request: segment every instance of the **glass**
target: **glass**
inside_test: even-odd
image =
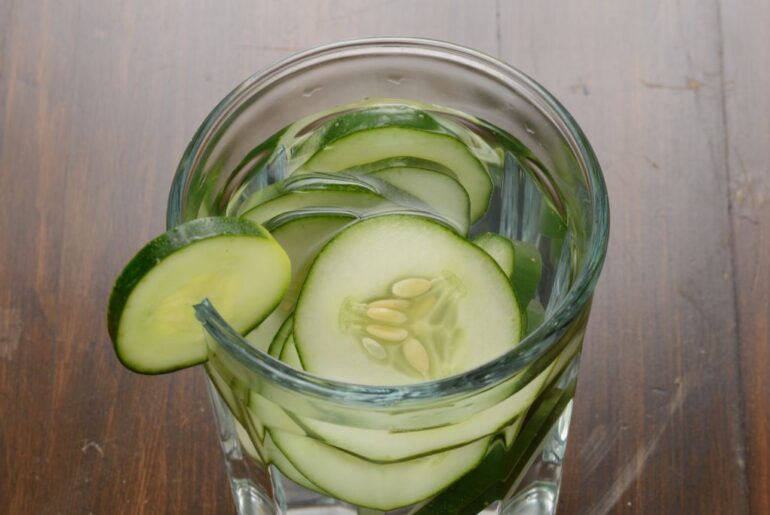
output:
[[[401,98],[468,112],[485,123],[473,129],[489,141],[507,132],[500,168],[494,174],[495,192],[489,212],[473,227],[475,232],[489,230],[536,245],[543,256],[543,278],[536,294],[545,307],[544,321],[508,353],[491,362],[457,376],[413,385],[379,387],[348,384],[322,379],[294,369],[249,346],[206,302],[195,308],[207,333],[210,355],[206,368],[213,406],[237,509],[240,514],[271,513],[554,513],[583,338],[593,290],[605,256],[609,224],[609,208],[601,170],[585,136],[565,109],[541,86],[514,68],[476,51],[443,42],[409,38],[375,38],[338,43],[299,53],[247,79],[219,103],[195,134],[182,159],[170,192],[167,217],[168,228],[193,218],[225,213],[232,198],[247,182],[263,187],[280,178],[266,166],[271,151],[253,147],[296,120],[346,103],[369,98]]]

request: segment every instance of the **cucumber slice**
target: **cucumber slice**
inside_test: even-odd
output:
[[[542,259],[536,246],[532,243],[521,241],[514,241],[493,233],[484,233],[476,238],[474,242],[492,256],[501,268],[510,278],[520,305],[527,306],[533,298],[539,282],[542,271]]]
[[[284,300],[284,304],[293,306],[307,275],[310,266],[324,245],[345,227],[357,220],[353,214],[331,212],[329,213],[300,213],[295,216],[286,218],[280,225],[271,227],[273,236],[286,252],[291,260],[292,272],[291,280]]]
[[[342,231],[325,246],[312,265],[298,300],[294,320],[294,339],[300,358],[308,372],[343,381],[380,385],[410,383],[453,375],[487,362],[510,350],[520,339],[523,328],[519,309],[509,280],[488,254],[442,225],[420,217],[404,215],[383,215],[356,222]]]
[[[212,360],[209,360],[205,366],[208,375],[217,392],[226,405],[237,420],[243,420],[243,412],[241,406],[227,381],[222,376],[219,372],[217,367],[212,365]]]
[[[349,198],[347,194],[353,195],[360,194],[377,194],[376,190],[367,184],[348,180],[335,174],[301,174],[285,178],[278,183],[271,184],[254,192],[239,206],[238,211],[241,216],[260,207],[274,211],[273,215],[266,218],[257,216],[258,210],[251,214],[250,219],[263,218],[260,223],[282,212],[280,208],[282,202],[287,201],[278,199],[283,196],[297,194],[313,194],[306,200],[294,201],[294,205],[289,206],[291,210],[307,207],[312,207],[315,203],[319,203],[320,207],[340,205],[333,200],[333,195],[340,195],[340,201],[355,203],[356,198]]]
[[[306,191],[294,191],[283,194],[256,206],[244,213],[242,217],[257,223],[264,223],[276,216],[288,212],[308,208],[342,208],[353,210],[367,211],[388,203],[380,195],[363,189],[357,190],[344,189],[331,186],[325,189]]]
[[[293,335],[290,335],[287,340],[280,355],[280,360],[292,367],[298,370],[304,370],[304,367],[296,348],[295,341]]]
[[[532,299],[528,304],[526,312],[527,330],[527,334],[532,332],[544,322],[545,318],[545,310],[541,303],[536,299]]]
[[[302,435],[306,434],[303,428],[299,425],[288,415],[284,409],[262,395],[252,390],[249,393],[249,399],[246,411],[250,418],[252,423],[257,427],[263,427],[268,430],[275,429],[279,429],[283,431]],[[262,433],[259,438],[263,438]]]
[[[417,431],[395,432],[338,425],[306,417],[297,417],[298,423],[303,426],[312,434],[332,445],[373,461],[392,462],[427,454],[443,449],[459,446],[496,433],[528,409],[535,400],[553,369],[553,363],[522,388],[500,403],[473,415],[461,422],[436,428]]]
[[[368,175],[385,181],[398,188],[422,200],[437,213],[459,228],[461,234],[467,234],[470,224],[470,200],[467,193],[460,183],[449,175],[440,172],[418,168],[394,167],[372,172]]]
[[[280,306],[276,309],[256,328],[245,337],[254,347],[269,353],[269,348],[281,326],[286,320],[294,305],[310,265],[322,246],[345,226],[356,219],[353,215],[342,213],[317,214],[313,213],[301,213],[296,215],[284,217],[280,224],[273,227],[272,234],[275,239],[287,253],[291,262],[291,278],[286,293]]]
[[[263,462],[263,459],[256,447],[254,445],[252,438],[244,427],[236,420],[234,420],[234,424],[236,431],[236,435],[241,446],[247,455],[258,462]]]
[[[281,354],[287,339],[289,338],[293,329],[293,316],[289,316],[280,327],[269,347],[267,353],[274,358],[280,359]]]
[[[517,298],[522,306],[527,306],[535,295],[542,271],[542,259],[538,248],[532,243],[521,241],[514,241],[514,269],[511,279]]]
[[[489,444],[489,439],[485,438],[451,450],[402,462],[386,464],[373,463],[327,445],[311,438],[276,430],[271,432],[273,441],[299,472],[311,482],[333,496],[363,507],[380,510],[389,510],[412,504],[432,496],[459,478],[481,461]]]
[[[279,331],[285,321],[288,314],[286,310],[279,306],[263,321],[243,338],[247,341],[254,347],[259,350],[267,353],[270,345],[278,331]]]
[[[522,423],[520,432],[510,446],[492,444],[483,460],[472,470],[434,498],[414,512],[414,515],[442,515],[448,513],[480,513],[487,506],[506,497],[516,485],[531,464],[532,459],[541,448],[543,442],[574,396],[575,383],[573,379],[563,390],[553,385],[543,392]]]
[[[438,172],[452,177],[456,179],[457,177],[451,169],[436,162],[424,159],[405,156],[399,156],[357,166],[354,169],[359,172],[364,173],[371,173],[393,168],[401,168],[420,169]]]
[[[480,160],[469,150],[469,146],[456,135],[426,112],[406,106],[394,106],[390,105],[360,110],[341,115],[327,124],[320,137],[320,141],[310,140],[318,149],[301,168],[305,171],[337,172],[352,167],[396,157],[411,157],[435,162],[451,170],[467,192],[470,199],[470,213],[472,222],[478,220],[487,210],[493,187],[490,175]]]
[[[298,471],[283,453],[275,444],[269,431],[266,435],[264,444],[265,452],[271,464],[278,468],[281,473],[296,483],[308,489],[316,491],[321,493],[325,493],[318,486],[314,484]]]
[[[116,281],[108,305],[108,328],[118,357],[125,366],[137,372],[152,374],[168,372],[205,362],[208,356],[203,332],[194,315],[193,305],[208,297],[235,330],[243,334],[263,320],[278,304],[288,286],[290,277],[290,261],[283,249],[264,228],[245,220],[213,217],[194,220],[178,226],[150,242],[130,261]]]
[[[508,277],[512,276],[514,269],[514,263],[515,255],[513,242],[507,238],[494,233],[487,232],[482,234],[475,239],[474,243],[484,250],[493,258]]]

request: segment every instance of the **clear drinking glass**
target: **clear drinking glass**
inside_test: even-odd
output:
[[[476,51],[443,42],[409,38],[375,38],[338,43],[299,53],[247,79],[219,103],[195,134],[182,159],[170,192],[167,219],[168,228],[193,218],[225,213],[230,200],[246,181],[263,188],[282,176],[267,164],[272,151],[254,147],[296,120],[346,103],[369,98],[407,99],[465,112],[481,120],[470,129],[496,147],[501,165],[492,172],[495,189],[488,213],[472,228],[472,234],[489,230],[536,245],[543,259],[542,277],[536,296],[544,307],[544,321],[508,353],[480,367],[446,379],[405,386],[362,386],[322,379],[294,369],[253,348],[205,302],[195,308],[208,336],[210,358],[206,366],[213,406],[238,513],[505,513],[554,514],[583,338],[593,291],[606,251],[609,222],[608,200],[600,168],[585,136],[565,109],[541,86],[514,68]]]

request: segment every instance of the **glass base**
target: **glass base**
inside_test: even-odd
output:
[[[307,489],[288,479],[275,467],[271,465],[267,468],[268,472],[249,455],[249,451],[239,438],[237,422],[211,382],[207,379],[211,400],[237,513],[241,515],[270,515],[274,514],[303,515],[406,515],[419,509],[420,505],[387,512],[357,507]],[[540,446],[522,477],[515,483],[504,501],[495,502],[479,513],[486,515],[554,515],[558,499],[563,459],[566,447],[572,404],[571,400]]]

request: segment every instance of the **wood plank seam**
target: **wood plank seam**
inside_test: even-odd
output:
[[[736,366],[736,375],[738,394],[740,448],[735,450],[743,476],[741,483],[745,500],[744,509],[746,513],[750,513],[750,505],[752,482],[748,476],[747,459],[747,417],[745,384],[741,349],[743,344],[741,331],[742,323],[741,311],[738,307],[739,295],[736,273],[736,265],[737,253],[733,220],[733,203],[731,191],[732,172],[730,162],[729,122],[728,118],[725,87],[725,62],[724,27],[721,9],[721,2],[717,0],[716,5],[718,49],[719,100],[721,111],[723,154],[726,186],[725,191],[727,198],[727,212],[730,225],[728,232],[729,238],[729,271],[734,302],[732,306],[732,317],[735,322],[735,344],[733,349]]]

